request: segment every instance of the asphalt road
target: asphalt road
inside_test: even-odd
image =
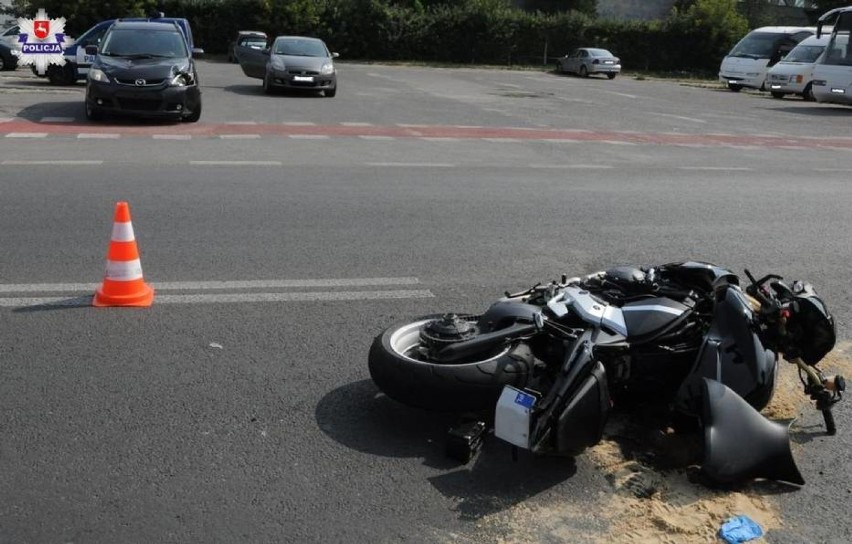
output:
[[[0,489],[0,542],[563,542],[628,539],[611,498],[623,491],[594,458],[512,460],[509,449],[493,440],[473,463],[462,467],[443,457],[443,439],[452,417],[409,410],[381,396],[370,380],[365,359],[371,338],[397,319],[448,310],[478,311],[505,291],[617,264],[696,259],[811,281],[830,304],[842,342],[850,341],[852,296],[849,289],[852,109],[661,81],[584,79],[550,73],[341,64],[337,97],[267,96],[234,65],[204,61],[201,69],[205,115],[194,125],[115,119],[96,125],[83,121],[83,86],[55,89],[21,71],[0,76]],[[772,542],[849,542],[850,408],[839,405],[837,437],[801,434],[795,453],[808,484],[799,490],[760,484],[737,490],[768,504],[780,520],[765,539]],[[129,200],[146,280],[158,290],[153,307],[145,310],[90,308],[87,299],[101,280],[116,200]],[[671,529],[657,528],[656,541],[712,540],[712,534],[675,537]],[[819,423],[817,414],[807,411],[802,429]]]

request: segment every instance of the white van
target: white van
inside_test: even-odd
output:
[[[719,76],[720,81],[726,84],[730,90],[737,92],[745,87],[763,90],[768,67],[774,66],[783,56],[791,51],[799,42],[816,33],[816,29],[808,27],[793,27],[771,26],[756,29],[750,32],[736,44],[723,60],[720,67]]]
[[[824,54],[814,68],[813,79],[813,91],[815,99],[820,102],[852,105],[852,38],[852,6],[832,10],[822,15],[818,22],[818,35],[822,35],[824,25],[833,23],[834,27],[830,34],[828,43]]]
[[[814,68],[825,50],[829,40],[828,34],[820,37],[812,36],[805,39],[796,46],[780,61],[768,70],[765,84],[766,88],[774,98],[780,99],[789,94],[801,95],[805,100],[814,100],[812,86]]]

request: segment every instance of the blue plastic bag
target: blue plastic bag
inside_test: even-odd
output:
[[[730,544],[738,544],[762,537],[764,533],[760,526],[748,517],[744,515],[740,515],[729,519],[722,525],[718,535]]]

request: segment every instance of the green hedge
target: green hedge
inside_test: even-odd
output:
[[[191,21],[196,44],[212,54],[222,54],[238,29],[259,29],[271,34],[306,34],[323,38],[344,60],[397,60],[498,65],[519,64],[552,64],[556,58],[579,46],[605,47],[621,58],[626,70],[716,72],[721,59],[739,36],[676,14],[664,21],[617,21],[599,20],[580,12],[554,13],[530,12],[510,7],[508,0],[463,0],[451,2],[424,2],[413,0],[119,0],[105,3],[78,2],[89,9],[76,9],[67,27],[78,33],[101,19],[145,13],[156,6],[168,16],[185,17]],[[38,6],[44,5],[52,16],[64,16],[62,2],[43,0]]]

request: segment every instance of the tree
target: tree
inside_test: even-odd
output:
[[[70,35],[78,35],[93,25],[103,20],[120,17],[143,16],[158,7],[158,0],[111,0],[107,1],[93,0],[80,0],[73,2],[58,0],[12,0],[11,5],[12,14],[19,17],[33,17],[40,8],[44,8],[50,18],[64,17],[66,21],[66,32]]]

